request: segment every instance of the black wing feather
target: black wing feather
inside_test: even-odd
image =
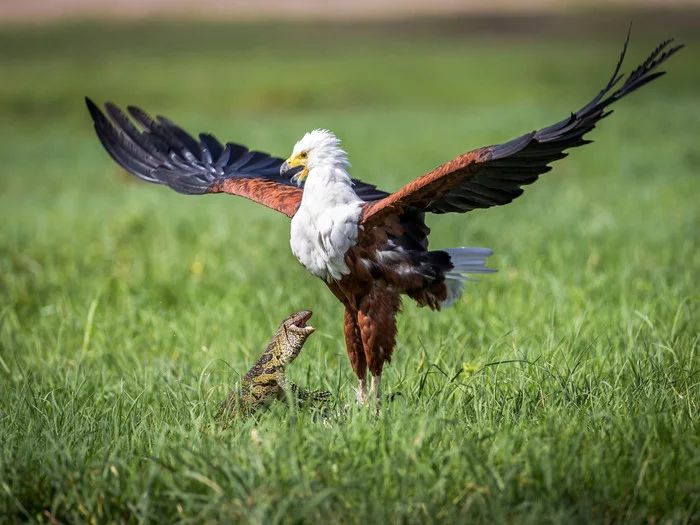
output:
[[[566,118],[541,130],[528,133],[503,144],[486,148],[485,156],[477,166],[472,167],[473,175],[458,186],[449,190],[429,204],[426,210],[434,213],[463,212],[509,203],[523,192],[521,186],[530,184],[537,180],[538,176],[550,170],[549,164],[567,156],[566,150],[592,142],[583,138],[585,134],[594,129],[598,122],[613,112],[605,109],[616,101],[666,73],[653,71],[684,46],[680,45],[670,47],[672,40],[663,41],[641,65],[629,74],[621,86],[617,87],[625,76],[620,71],[627,49],[630,35],[629,31],[614,71],[607,84],[590,102]],[[485,193],[484,188],[490,189]]]
[[[201,133],[198,140],[167,118],[159,115],[155,120],[138,107],[129,106],[127,110],[131,119],[116,105],[109,103],[105,104],[105,114],[89,99],[85,99],[99,139],[107,151],[122,168],[148,182],[166,185],[178,192],[186,194],[203,194],[209,192],[210,187],[232,177],[249,178],[264,178],[281,184],[297,187],[291,178],[299,170],[290,170],[284,176],[280,174],[280,168],[284,160],[262,152],[250,150],[243,145],[232,143],[222,144],[213,135]],[[389,195],[373,186],[353,179],[354,187],[358,195],[366,201],[378,200]]]

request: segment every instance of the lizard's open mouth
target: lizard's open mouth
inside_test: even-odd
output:
[[[312,334],[315,330],[312,326],[306,324],[313,314],[311,311],[310,311],[299,312],[299,316],[292,325],[292,328],[303,332],[307,334]]]

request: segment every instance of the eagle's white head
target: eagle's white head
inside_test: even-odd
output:
[[[347,175],[345,168],[350,166],[347,158],[347,154],[340,146],[340,141],[331,131],[317,129],[305,134],[294,146],[292,154],[282,166],[281,173],[283,174],[293,167],[302,166],[302,170],[293,176],[292,180],[300,184],[309,176],[309,172],[318,168],[327,168],[334,172],[337,168]]]

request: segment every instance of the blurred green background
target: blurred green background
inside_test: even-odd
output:
[[[698,336],[700,78],[696,12],[637,16],[624,71],[630,71],[663,39],[673,35],[688,45],[664,67],[670,74],[623,100],[590,136],[596,143],[574,151],[509,207],[430,219],[431,247],[488,246],[496,251],[489,263],[502,271],[468,287],[463,301],[437,314],[406,303],[394,362],[385,370],[385,389],[403,393],[376,418],[352,407],[354,380],[343,346],[341,307],[321,282],[310,277],[289,252],[289,220],[274,212],[233,196],[186,196],[130,178],[111,161],[95,137],[82,97],[134,106],[169,117],[193,133],[201,131],[285,157],[302,134],[313,128],[333,129],[349,153],[353,175],[390,191],[461,153],[551,124],[582,106],[607,82],[621,49],[630,16],[626,13],[357,23],[287,21],[259,23],[161,21],[81,22],[0,28],[0,480],[0,512],[9,521],[190,521],[239,519],[252,522],[360,521],[691,522],[700,518],[697,346]],[[281,408],[222,432],[211,416],[228,390],[255,360],[282,318],[298,309],[312,308],[317,331],[288,373],[296,382],[336,393],[336,415],[324,426],[315,413]],[[486,368],[503,359],[526,361]]]

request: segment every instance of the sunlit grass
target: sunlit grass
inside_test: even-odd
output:
[[[606,82],[621,42],[485,41],[471,39],[326,36],[321,44],[271,27],[175,26],[62,27],[0,33],[0,159],[0,517],[10,522],[160,521],[345,522],[689,523],[700,519],[700,454],[698,336],[700,116],[698,53],[691,45],[668,64],[669,75],[622,102],[592,135],[596,143],[572,154],[510,206],[471,214],[430,218],[432,247],[479,245],[495,249],[490,263],[501,271],[469,286],[463,301],[438,314],[405,303],[396,355],[384,375],[386,391],[402,393],[379,416],[351,407],[355,382],[344,350],[341,305],[291,256],[287,218],[241,199],[223,196],[187,197],[124,177],[95,140],[82,97],[139,105],[197,129],[285,156],[302,133],[318,126],[335,130],[349,153],[354,175],[391,190],[469,148],[506,140],[559,119],[582,104]],[[282,406],[221,431],[212,416],[229,389],[257,358],[282,317],[306,307],[314,310],[315,333],[289,371],[294,382],[335,392],[331,415],[324,423],[315,412]],[[641,36],[633,39],[628,70],[657,43]]]

